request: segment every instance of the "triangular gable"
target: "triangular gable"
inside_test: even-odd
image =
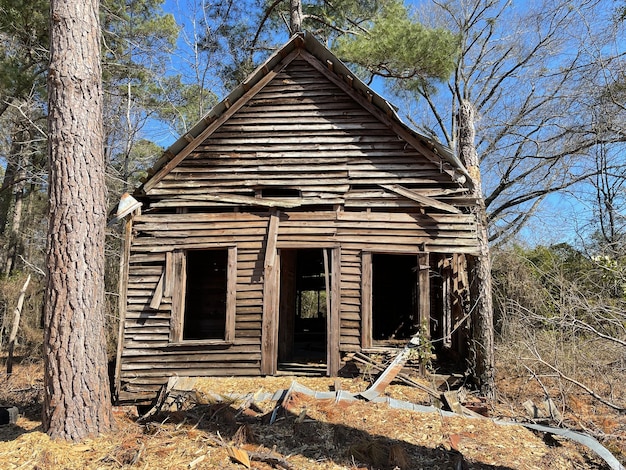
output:
[[[149,172],[150,176],[138,191],[145,194],[153,188],[204,141],[269,83],[297,57],[301,57],[362,106],[387,125],[403,139],[457,181],[467,180],[470,185],[471,181],[466,170],[450,149],[431,139],[418,133],[402,122],[391,105],[383,98],[354,76],[346,66],[331,52],[310,34],[298,33],[292,38],[206,115],[200,122],[168,148]]]

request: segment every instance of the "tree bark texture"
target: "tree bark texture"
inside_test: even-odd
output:
[[[49,92],[49,215],[47,264],[48,274],[45,295],[45,337],[44,341],[45,387],[43,418],[44,427],[51,437],[76,440],[111,430],[114,426],[108,381],[104,326],[104,249],[106,214],[102,120],[102,92],[100,58],[99,0],[51,0]]]
[[[475,111],[473,105],[465,100],[461,102],[458,117],[458,130],[459,134],[458,145],[460,159],[465,165],[472,179],[473,186],[473,195],[478,202],[475,209],[477,224],[477,232],[479,244],[479,254],[470,265],[470,271],[473,275],[470,291],[474,308],[471,324],[471,344],[470,349],[473,354],[472,365],[477,382],[482,394],[491,398],[495,398],[495,369],[493,312],[491,266],[485,203],[483,198],[479,160],[475,145]]]
[[[26,183],[26,167],[28,164],[28,158],[23,152],[27,151],[20,144],[18,156],[18,166],[15,175],[15,181],[12,189],[13,199],[13,209],[11,217],[11,221],[8,233],[6,256],[3,269],[3,273],[5,277],[9,276],[14,268],[17,256],[21,250],[22,217],[23,205]]]
[[[290,0],[290,31],[292,35],[298,32],[302,32],[303,13],[302,8],[302,0]]]

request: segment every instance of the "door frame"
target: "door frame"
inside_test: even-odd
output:
[[[275,256],[272,264],[266,264],[264,269],[263,310],[261,348],[261,375],[276,375],[278,362],[278,347],[280,319],[280,291],[281,279],[280,266],[281,246],[277,246]],[[330,301],[330,307],[327,317],[327,376],[337,376],[340,366],[340,336],[341,284],[341,247],[337,245],[319,244],[306,244],[302,245],[281,247],[286,249],[320,249],[331,253],[328,262],[328,267],[331,274],[329,284],[330,296],[326,296]]]

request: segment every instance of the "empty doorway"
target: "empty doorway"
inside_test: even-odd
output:
[[[326,368],[328,344],[327,338],[329,311],[328,312],[330,277],[330,254],[325,261],[323,249],[280,249],[280,291],[278,353],[279,370],[287,370],[297,365],[320,366],[320,372],[325,374]]]

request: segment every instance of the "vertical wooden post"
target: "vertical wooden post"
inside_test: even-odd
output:
[[[165,281],[163,295],[166,299],[172,297],[173,290],[174,286],[174,272],[173,253],[170,251],[165,253]]]
[[[235,337],[236,321],[236,296],[237,274],[237,247],[228,247],[227,266],[227,282],[226,305],[226,316],[225,341],[234,341]]]
[[[420,328],[423,324],[426,328],[425,334],[427,338],[430,338],[430,281],[429,274],[430,270],[429,257],[429,253],[420,253],[418,256],[418,265],[419,269],[418,274],[419,303],[418,314]]]
[[[183,339],[184,321],[184,315],[186,292],[186,252],[182,250],[177,250],[173,252],[172,259],[174,265],[173,269],[173,273],[174,280],[172,296],[172,305],[170,325],[170,342],[179,342]]]
[[[124,335],[126,311],[128,275],[129,276],[130,249],[132,238],[132,226],[133,218],[131,216],[126,218],[124,226],[124,236],[122,248],[122,255],[120,260],[118,294],[119,292],[118,303],[118,313],[119,317],[118,334],[118,339],[116,355],[114,384],[113,391],[116,401],[119,397],[121,376],[121,359],[124,346]]]
[[[429,276],[430,268],[429,253],[419,253],[417,257],[418,265],[418,282],[419,300],[418,313],[419,327],[424,329],[424,339],[430,339],[430,280]],[[421,375],[424,375],[426,371],[424,365],[425,364],[420,364],[420,371]]]
[[[329,376],[334,377],[338,375],[341,361],[340,352],[340,345],[341,333],[340,329],[341,301],[341,248],[337,247],[332,250],[331,271],[331,303],[328,321],[329,329],[329,333],[327,339],[328,354],[327,371]]]
[[[372,285],[373,278],[372,253],[368,252],[362,252],[361,281],[361,349],[370,348],[372,345]]]
[[[332,309],[332,305],[335,299],[331,299],[330,276],[329,268],[330,270],[329,261],[328,250],[324,247],[322,250],[326,299],[326,331],[327,365],[327,375],[332,376],[331,372],[332,340],[333,336],[332,325],[333,314]]]
[[[443,337],[443,345],[450,348],[451,342],[451,332],[453,327],[452,308],[452,302],[454,290],[452,284],[453,265],[450,258],[444,257],[442,261],[441,276],[442,274],[442,297],[443,307],[442,311]]]
[[[277,256],[277,251],[276,247],[279,227],[279,217],[278,212],[274,212],[270,216],[267,235],[264,268],[262,335],[261,354],[261,373],[265,375],[274,375],[277,369],[278,351],[279,287],[280,274],[279,263],[276,262]]]

